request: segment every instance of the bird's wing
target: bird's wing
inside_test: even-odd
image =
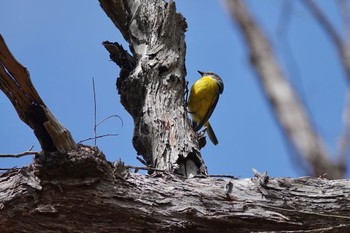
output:
[[[213,112],[217,104],[219,97],[219,92],[215,98],[214,98],[210,107],[209,107],[207,112],[205,116],[201,121],[196,123],[194,130],[194,131],[198,131],[209,119]]]

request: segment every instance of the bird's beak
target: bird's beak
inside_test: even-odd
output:
[[[198,71],[199,75],[200,73],[202,77],[204,74],[204,72],[200,71]]]

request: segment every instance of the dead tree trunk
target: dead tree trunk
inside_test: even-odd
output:
[[[39,96],[30,82],[29,77],[18,75],[18,70],[12,68],[14,58],[1,52],[1,73],[0,86],[13,102],[17,111],[24,114],[23,120],[32,127],[47,131],[46,136],[35,133],[42,144],[45,153],[36,156],[34,161],[30,166],[19,169],[12,169],[0,175],[0,232],[183,232],[236,232],[269,231],[310,232],[350,232],[350,182],[346,180],[331,181],[322,179],[308,178],[292,179],[286,178],[276,179],[257,173],[255,178],[249,179],[217,178],[195,178],[189,179],[166,172],[147,176],[130,173],[122,163],[109,163],[98,149],[85,146],[76,146],[70,135],[63,133],[67,142],[62,146],[46,124],[47,120],[52,118]],[[183,107],[184,69],[184,59],[178,52],[184,49],[183,37],[176,37],[177,27],[184,29],[185,25],[182,17],[175,12],[174,2],[167,4],[161,1],[143,1],[149,4],[144,6],[138,1],[101,1],[102,6],[118,27],[126,28],[124,35],[132,45],[133,56],[129,55],[118,44],[106,42],[104,44],[111,54],[111,58],[121,65],[121,74],[118,80],[118,89],[122,96],[122,102],[135,119],[135,126],[134,144],[150,165],[170,171],[174,170],[185,175],[206,174],[206,169],[198,151],[193,131],[185,127],[190,127]],[[161,43],[156,39],[168,41],[171,36],[178,44]],[[161,27],[156,27],[148,17],[154,17]],[[24,98],[24,105],[20,107],[16,106],[20,98]],[[174,32],[173,36],[163,31],[165,27]],[[37,110],[40,118],[33,118]],[[167,19],[176,19],[169,25]],[[192,169],[188,164],[196,165]],[[45,137],[51,137],[47,142]],[[0,50],[5,51],[2,45]],[[120,13],[120,17],[114,17]]]
[[[0,229],[1,233],[14,232],[165,232],[268,232],[272,231],[297,232],[350,232],[350,182],[346,180],[330,180],[306,177],[297,179],[285,178],[272,178],[259,174],[254,178],[244,179],[220,178],[198,178],[186,179],[166,173],[155,176],[145,176],[129,172],[119,163],[112,164],[106,161],[103,154],[95,148],[79,147],[77,151],[72,151],[65,155],[65,162],[60,155],[50,155],[51,163],[43,164],[39,155],[31,166],[12,170],[0,176]]]
[[[182,174],[186,176],[201,175],[207,175],[207,170],[200,154],[195,134],[191,128],[184,106],[185,74],[185,56],[186,50],[184,36],[187,25],[182,15],[176,12],[175,3],[171,1],[167,4],[164,0],[120,1],[100,0],[101,6],[121,32],[126,40],[130,45],[131,55],[116,43],[107,42],[102,43],[110,53],[111,59],[117,63],[121,68],[120,76],[117,81],[118,92],[121,96],[121,102],[134,119],[135,128],[134,129],[133,144],[139,155],[142,155],[148,166]]]

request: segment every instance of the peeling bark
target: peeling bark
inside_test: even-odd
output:
[[[174,24],[166,24],[168,18],[183,20],[175,11],[174,2],[143,1],[154,4],[142,5],[140,1],[100,1],[101,5],[131,45],[132,55],[126,52],[119,44],[107,42],[103,43],[111,55],[111,59],[121,66],[121,73],[118,82],[118,89],[121,94],[123,104],[134,118],[135,122],[134,144],[138,152],[142,154],[150,165],[170,171],[176,170],[185,177],[166,172],[145,176],[129,172],[121,162],[111,163],[106,160],[102,152],[95,148],[80,145],[66,153],[62,153],[60,144],[50,142],[59,140],[52,136],[52,132],[61,132],[61,128],[50,124],[40,118],[39,126],[48,134],[41,140],[45,152],[35,157],[34,161],[30,166],[11,170],[0,175],[0,231],[5,233],[10,232],[201,232],[231,232],[274,231],[299,232],[350,232],[350,182],[346,180],[330,180],[306,177],[296,179],[288,178],[271,178],[264,174],[255,173],[255,178],[244,179],[201,177],[187,179],[185,176],[206,174],[206,168],[200,156],[194,134],[189,125],[183,106],[183,91],[185,79],[183,30],[180,37],[175,33],[185,29],[183,22],[169,20]],[[24,105],[16,111],[25,111],[23,118],[32,128],[33,111],[44,112],[45,117],[52,118],[51,114],[43,108],[43,103],[28,79],[22,83],[11,78],[12,89],[5,89],[7,84],[2,80],[11,80],[5,76],[13,73],[1,63],[1,72],[0,86],[8,96],[16,92],[6,90],[20,90],[17,98],[24,98]],[[152,13],[162,27],[150,28],[151,20],[139,12]],[[168,34],[161,29],[167,28],[176,34]],[[178,42],[170,45],[163,41]],[[196,168],[187,170],[192,164]],[[39,105],[40,111],[33,109]],[[17,99],[11,99],[15,105]],[[51,141],[45,141],[47,136]],[[157,4],[164,4],[157,8]]]
[[[104,155],[95,148],[80,146],[77,151],[66,154],[54,153],[36,157],[34,163],[28,167],[10,170],[0,176],[0,232],[172,232],[240,232],[273,231],[304,232],[350,232],[350,182],[346,180],[330,180],[306,177],[296,179],[288,178],[271,178],[263,174],[256,173],[256,177],[244,179],[220,178],[195,178],[189,179],[167,173],[145,176],[129,172],[120,162],[112,164],[105,160]]]
[[[119,44],[106,41],[103,44],[110,53],[111,59],[117,63],[121,68],[120,76],[117,81],[117,88],[121,98],[121,102],[134,119],[135,128],[134,129],[133,144],[139,155],[142,155],[148,166],[190,176],[208,173],[200,154],[195,134],[190,126],[184,106],[185,74],[185,54],[186,50],[184,38],[184,33],[187,28],[186,22],[182,15],[176,12],[175,4],[172,0],[168,3],[162,0],[124,1],[113,1],[99,0],[102,8],[120,31],[130,46],[131,54],[124,50]]]
[[[2,36],[0,34],[0,90],[2,90],[12,103],[16,110],[18,115],[23,122],[33,129],[35,135],[39,141],[42,148],[46,152],[51,152],[58,151],[63,153],[76,148],[76,144],[73,139],[69,131],[61,125],[49,110],[37,92],[31,81],[28,70],[15,59],[6,45]]]

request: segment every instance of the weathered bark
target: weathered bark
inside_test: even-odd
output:
[[[75,150],[65,153],[54,152],[37,155],[31,166],[18,169],[13,169],[0,175],[0,232],[9,232],[241,232],[264,231],[313,232],[350,232],[350,182],[346,180],[338,180],[332,181],[307,177],[298,179],[283,178],[275,179],[259,174],[253,179],[209,178],[197,178],[189,179],[169,173],[163,173],[152,176],[144,176],[130,172],[120,163],[111,164],[97,148],[80,146]],[[157,4],[139,7],[139,1],[129,5],[127,0],[111,2],[101,0],[101,4],[116,24],[127,31],[122,32],[124,36],[132,38],[133,52],[132,56],[125,52],[118,44],[104,43],[114,61],[121,65],[121,74],[118,80],[119,91],[122,95],[122,102],[133,116],[136,123],[134,142],[138,151],[144,153],[148,163],[156,167],[162,167],[170,171],[174,169],[185,175],[189,175],[185,170],[187,158],[195,164],[194,174],[207,174],[199,153],[192,130],[188,130],[189,125],[183,108],[184,60],[177,52],[185,47],[157,43],[155,32],[149,29],[150,23],[148,18],[136,19],[143,11],[147,12]],[[24,95],[18,94],[18,98],[30,98],[22,108],[34,111],[31,105],[43,107],[42,101],[34,89]],[[151,11],[156,15],[183,19],[175,13],[174,5],[160,2],[164,5],[156,10],[163,13]],[[1,78],[15,74],[9,68],[1,63]],[[13,89],[16,85],[21,92],[28,89],[26,85],[30,83],[29,76],[26,82],[14,82]],[[170,35],[159,29],[159,33],[164,40],[169,40]],[[142,38],[142,33],[151,33],[152,42]],[[55,141],[45,123],[40,121],[52,141]],[[177,23],[166,26],[173,30],[182,25]],[[133,31],[128,23],[135,24],[140,31]],[[127,15],[113,18],[120,10]],[[46,146],[57,152],[60,146]],[[179,37],[178,44],[184,46],[183,37]],[[125,7],[115,8],[118,3]],[[164,23],[169,21],[161,20],[164,29]],[[162,95],[173,98],[169,100]],[[157,45],[160,50],[155,52]],[[6,87],[1,81],[2,88]],[[161,157],[164,161],[158,161]]]
[[[34,163],[28,167],[10,170],[0,176],[0,231],[5,232],[246,232],[269,231],[308,232],[350,232],[350,182],[346,180],[329,180],[307,177],[295,179],[289,178],[270,178],[260,174],[253,178],[244,179],[218,178],[198,178],[186,179],[179,176],[164,173],[156,176],[145,176],[129,172],[119,163],[112,164],[106,161],[104,155],[95,148],[80,146],[78,150],[67,154],[49,154],[36,158]]]
[[[171,1],[167,3],[162,0],[134,0],[118,1],[100,0],[101,7],[111,19],[129,44],[132,55],[123,49],[118,43],[104,42],[103,44],[110,53],[111,59],[117,63],[121,68],[120,76],[117,81],[117,87],[121,98],[121,102],[133,118],[135,125],[133,139],[133,144],[138,153],[142,155],[148,166],[182,174],[187,176],[207,174],[207,170],[201,157],[195,135],[191,127],[184,106],[185,72],[185,55],[186,49],[184,39],[184,35],[187,25],[182,15],[176,12],[175,3]]]
[[[327,178],[340,178],[344,177],[345,167],[344,163],[336,163],[331,160],[329,154],[311,121],[309,115],[304,107],[292,85],[288,81],[284,75],[269,43],[265,36],[258,26],[241,0],[227,0],[228,4],[233,17],[241,30],[250,51],[251,61],[260,80],[264,91],[285,134],[289,139],[296,150],[298,155],[303,156],[309,165],[304,169],[314,176],[318,176],[326,174]]]
[[[24,67],[15,59],[6,45],[2,36],[0,34],[0,88],[6,95],[12,103],[16,110],[21,120],[33,129],[35,135],[39,141],[43,150],[46,152],[58,151],[63,153],[76,148],[76,145],[69,131],[63,127],[51,113],[42,100],[31,82],[28,70]]]

